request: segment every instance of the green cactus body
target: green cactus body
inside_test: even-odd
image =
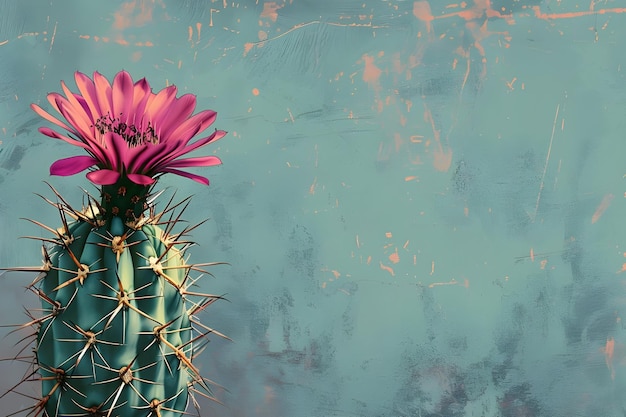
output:
[[[199,384],[210,395],[208,388],[192,362],[198,340],[213,330],[195,321],[194,314],[218,297],[186,291],[192,283],[188,272],[197,266],[186,264],[184,257],[185,242],[176,242],[177,235],[171,235],[157,224],[160,217],[134,217],[123,220],[120,216],[87,215],[85,210],[81,213],[71,211],[76,220],[57,230],[54,246],[50,248],[42,272],[35,285],[47,315],[39,321],[35,352],[44,394],[38,408],[51,416],[92,415],[134,417],[158,416],[167,417],[183,415],[189,400],[189,391]],[[119,211],[106,202],[100,208],[103,213]],[[198,334],[192,323],[197,323],[207,332]],[[195,295],[200,295],[200,301],[192,300]]]

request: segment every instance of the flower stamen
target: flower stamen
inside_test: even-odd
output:
[[[108,112],[107,114],[100,117],[93,126],[102,135],[109,132],[117,134],[123,138],[130,147],[142,146],[148,143],[157,144],[159,143],[159,139],[150,121],[144,131],[139,131],[135,125],[122,122],[120,118],[112,118]]]

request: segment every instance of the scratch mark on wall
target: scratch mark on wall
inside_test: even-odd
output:
[[[541,197],[545,182],[545,178],[551,154],[552,147],[560,106],[558,103],[556,110],[551,134],[547,153],[545,162],[544,167],[541,178],[539,191],[537,196],[535,208],[534,213],[531,219],[534,223],[537,215]]]

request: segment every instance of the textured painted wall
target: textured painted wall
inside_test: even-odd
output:
[[[623,326],[625,284],[624,207],[623,153],[626,4],[616,0],[469,0],[464,2],[381,0],[195,0],[73,1],[0,0],[0,267],[40,263],[38,243],[17,236],[45,234],[20,216],[54,224],[58,215],[33,194],[46,192],[45,179],[78,205],[85,177],[50,178],[48,164],[77,150],[36,132],[43,123],[28,107],[32,101],[46,105],[45,96],[77,70],[111,75],[124,68],[136,78],[146,77],[157,90],[169,83],[198,96],[198,107],[218,110],[217,127],[230,133],[212,148],[225,165],[201,172],[213,181],[209,189],[184,179],[164,177],[160,184],[179,189],[178,196],[194,194],[188,221],[211,220],[193,233],[199,244],[191,250],[194,260],[229,261],[202,284],[206,291],[225,294],[228,299],[207,311],[204,321],[235,339],[232,343],[215,338],[198,361],[204,373],[228,389],[216,393],[225,405],[202,403],[204,416],[516,416],[623,416],[626,409],[626,336]],[[37,301],[23,289],[33,279],[26,274],[3,273],[0,318],[5,325],[25,321],[22,305],[36,306]],[[0,361],[0,392],[10,388],[27,370],[24,363]],[[0,399],[0,409],[4,412],[32,404],[27,396],[11,393]],[[1,356],[12,357],[19,334],[1,340]],[[20,392],[37,396],[37,384]]]

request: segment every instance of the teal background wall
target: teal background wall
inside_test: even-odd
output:
[[[216,127],[230,132],[210,149],[224,160],[223,167],[195,170],[213,181],[209,188],[181,178],[164,177],[159,184],[177,189],[179,196],[195,195],[186,217],[190,222],[211,219],[194,233],[193,261],[225,261],[201,287],[229,298],[206,312],[203,321],[232,337],[233,343],[214,338],[197,363],[205,374],[228,389],[215,392],[225,405],[202,402],[203,416],[429,416],[608,416],[623,416],[626,411],[626,339],[622,319],[625,310],[624,169],[626,4],[622,1],[534,0],[403,1],[399,0],[136,0],[132,1],[0,0],[0,266],[39,265],[39,244],[18,236],[46,234],[22,216],[55,226],[59,215],[34,194],[49,194],[44,179],[79,206],[82,187],[91,187],[84,176],[50,177],[47,170],[54,160],[79,153],[77,149],[36,132],[45,122],[28,109],[31,101],[47,106],[46,93],[60,90],[60,79],[73,86],[73,71],[100,72],[110,78],[123,68],[137,79],[145,76],[156,91],[171,83],[198,96],[198,108],[218,110]],[[0,318],[5,325],[26,321],[22,306],[37,307],[37,299],[23,289],[33,277],[8,271],[0,276]],[[8,389],[28,370],[23,362],[0,362],[0,392]],[[32,404],[29,398],[11,393],[0,399],[0,410],[8,411]],[[1,340],[0,356],[15,356],[16,334]],[[38,396],[37,384],[21,392]]]

